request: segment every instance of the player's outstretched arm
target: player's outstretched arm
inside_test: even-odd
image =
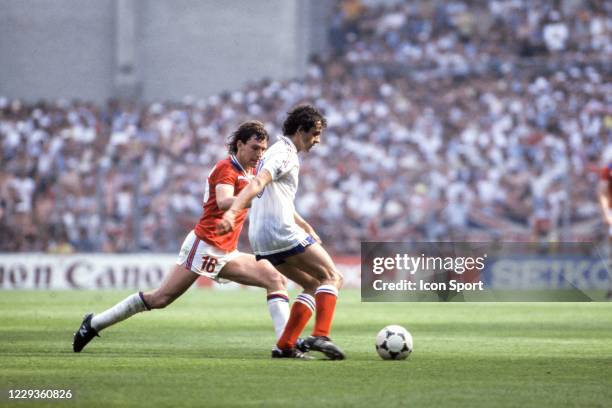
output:
[[[318,243],[322,243],[321,239],[315,231],[313,227],[309,224],[295,211],[294,212],[294,219],[297,225],[314,238]]]
[[[223,235],[233,230],[236,215],[242,210],[249,207],[253,198],[263,191],[266,185],[272,181],[272,177],[268,170],[263,169],[235,198],[229,209],[224,214],[222,219],[217,226],[217,235]]]

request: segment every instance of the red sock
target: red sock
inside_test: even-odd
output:
[[[297,340],[313,313],[315,303],[312,296],[304,293],[301,293],[296,299],[291,308],[289,318],[282,334],[277,343],[277,347],[282,350],[286,350],[295,347]]]
[[[324,336],[329,337],[329,335],[337,301],[337,294],[338,292],[336,287],[331,285],[322,285],[315,291],[316,309],[316,317],[314,330],[312,334],[314,336]]]

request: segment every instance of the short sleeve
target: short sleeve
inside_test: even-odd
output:
[[[217,167],[212,173],[209,178],[209,183],[211,186],[215,186],[223,184],[233,186],[236,181],[235,173],[232,169],[231,166],[225,163]]]
[[[266,158],[261,166],[259,171],[264,170],[262,169],[268,170],[272,177],[272,180],[276,180],[282,176],[287,173],[295,166],[294,155],[292,152],[286,151],[280,151]]]

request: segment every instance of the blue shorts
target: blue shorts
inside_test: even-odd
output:
[[[286,258],[298,254],[305,252],[306,248],[311,245],[315,243],[315,241],[313,237],[309,235],[306,239],[302,241],[292,248],[281,252],[263,255],[255,255],[257,261],[264,259],[268,260],[272,265],[276,266],[284,263]]]

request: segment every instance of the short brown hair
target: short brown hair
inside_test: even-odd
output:
[[[305,132],[310,131],[315,125],[317,121],[320,121],[322,128],[326,128],[327,122],[322,113],[313,106],[305,104],[306,105],[299,105],[290,111],[283,125],[283,134],[286,136],[290,136],[295,134],[300,128]]]
[[[241,124],[236,131],[234,131],[230,137],[227,145],[229,153],[233,154],[237,154],[237,146],[238,140],[245,144],[252,136],[258,141],[269,140],[269,136],[262,122],[253,120],[254,121],[247,121]]]

